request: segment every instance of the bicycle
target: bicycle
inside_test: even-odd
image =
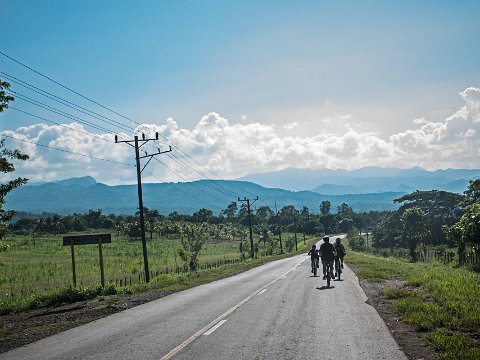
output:
[[[340,281],[342,270],[341,261],[339,257],[335,257],[335,276],[336,276],[338,281]]]
[[[311,261],[312,271],[315,277],[317,276],[317,270],[319,266],[319,259],[317,258],[312,258]]]
[[[327,287],[330,287],[331,281],[334,277],[333,272],[333,261],[329,261],[327,262],[326,263],[326,273]]]

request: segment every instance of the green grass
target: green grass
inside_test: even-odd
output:
[[[479,345],[474,339],[480,337],[480,275],[464,268],[457,268],[452,264],[430,263],[411,263],[405,260],[379,257],[350,251],[345,261],[355,269],[359,277],[372,281],[381,281],[394,278],[404,280],[404,286],[397,288],[389,289],[384,292],[384,296],[390,299],[395,299],[393,309],[401,320],[414,326],[418,331],[427,333],[422,337],[447,359],[461,358],[466,359],[480,358]],[[458,356],[460,347],[462,356]],[[473,338],[468,336],[473,334]]]
[[[445,329],[439,329],[435,331],[424,335],[423,339],[437,351],[443,353],[443,359],[461,359],[472,360],[480,358],[480,349],[476,348],[474,340],[467,336],[454,334]]]
[[[279,256],[262,256],[264,249],[260,243],[259,259],[253,259],[204,270],[202,265],[240,258],[238,241],[206,243],[199,256],[200,269],[193,273],[175,273],[175,267],[181,268],[184,264],[177,254],[179,242],[174,240],[155,237],[147,242],[150,272],[154,273],[149,284],[139,281],[139,277],[143,279],[143,255],[141,241],[132,242],[125,238],[112,235],[112,243],[104,244],[103,249],[106,286],[103,290],[100,286],[99,256],[97,245],[75,246],[77,284],[82,284],[76,288],[72,287],[71,249],[67,246],[62,246],[62,235],[37,238],[34,247],[31,239],[19,236],[5,239],[9,246],[8,250],[0,253],[0,314],[31,309],[94,298],[95,296],[161,289],[176,291],[202,284],[238,273],[272,260],[295,254],[295,252]],[[304,252],[313,240],[308,238],[306,245],[299,237],[298,246],[299,252]],[[122,286],[116,280],[122,279]]]

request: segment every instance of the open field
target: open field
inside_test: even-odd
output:
[[[0,252],[0,299],[10,297],[23,297],[34,294],[61,288],[72,283],[72,270],[71,247],[62,245],[62,234],[35,238],[35,246],[31,238],[21,236],[9,237],[3,242],[10,246],[6,251]],[[139,289],[143,283],[144,275],[143,255],[141,241],[129,241],[127,237],[112,235],[112,243],[103,244],[103,253],[106,285],[118,288],[135,286]],[[177,253],[180,246],[179,240],[154,237],[147,242],[149,265],[152,281],[162,282],[165,286],[176,283],[175,277],[184,271],[184,263]],[[225,241],[221,242],[207,242],[200,253],[199,258],[199,272],[204,273],[216,268],[235,263],[240,261],[239,241]],[[100,284],[100,270],[98,245],[82,245],[75,247],[77,285],[85,285],[90,286]],[[308,241],[306,246],[299,236],[298,245],[299,251],[310,245]],[[262,257],[265,252],[260,242],[258,256]],[[276,247],[275,252],[280,251]],[[285,238],[290,235],[285,234]]]

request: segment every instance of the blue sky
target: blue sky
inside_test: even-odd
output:
[[[221,177],[234,178],[253,172],[273,171],[292,166],[308,168],[352,168],[371,165],[409,167],[418,165],[431,169],[451,167],[478,167],[479,128],[476,104],[480,82],[480,29],[478,22],[480,3],[476,1],[86,1],[4,1],[0,17],[4,30],[0,51],[141,124],[149,124]],[[13,110],[0,115],[0,130],[51,146],[69,146],[70,150],[106,157],[112,150],[102,153],[81,143],[69,144],[64,140],[68,135],[50,127],[19,129],[44,122]],[[94,106],[0,55],[0,70],[82,106]],[[58,155],[53,159],[28,145],[43,172],[18,166],[19,172],[40,180],[82,175],[71,166],[51,168],[46,163],[62,164],[66,159]],[[13,106],[51,119],[51,115],[17,98]],[[91,174],[107,182],[132,181],[127,170],[123,179],[113,180],[92,164]],[[179,180],[174,174],[158,169],[160,179]],[[85,131],[106,136],[107,132],[85,127]],[[60,123],[71,124],[72,120],[56,119]],[[116,161],[129,154],[114,154]],[[122,118],[116,118],[121,122],[135,125]],[[446,138],[458,141],[446,144]],[[20,87],[12,84],[14,90],[20,91]]]

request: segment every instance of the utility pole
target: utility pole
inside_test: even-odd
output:
[[[137,184],[139,204],[140,224],[142,243],[144,263],[145,281],[148,283],[150,279],[146,241],[145,230],[144,212],[143,199],[142,189],[141,174],[145,168],[154,156],[172,151],[171,146],[169,146],[169,150],[165,151],[158,149],[158,153],[148,155],[146,151],[144,156],[140,156],[140,148],[144,145],[149,141],[159,140],[158,133],[157,131],[154,139],[146,139],[144,134],[142,134],[141,145],[139,145],[139,141],[138,136],[134,136],[134,140],[125,140],[119,141],[117,135],[115,135],[115,143],[126,143],[131,146],[135,148],[136,167],[137,173]],[[146,164],[140,170],[140,159],[149,157],[149,159]],[[135,143],[132,145],[131,143]]]
[[[254,258],[255,254],[254,252],[253,237],[252,228],[251,213],[251,209],[250,205],[256,202],[258,199],[258,195],[254,200],[253,198],[253,202],[250,204],[250,199],[247,199],[245,196],[244,199],[240,199],[240,197],[238,197],[238,201],[245,202],[247,203],[248,214],[249,226],[250,243],[251,247],[251,258]]]
[[[277,220],[277,223],[279,235],[280,248],[280,252],[281,254],[285,253],[283,251],[282,239],[281,234],[281,224],[277,209],[276,202],[275,203],[275,208]]]

